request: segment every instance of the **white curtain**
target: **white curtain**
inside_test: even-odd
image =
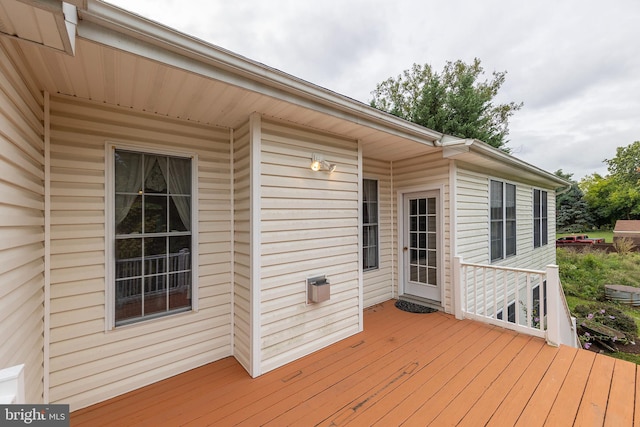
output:
[[[177,208],[179,216],[187,230],[191,230],[191,218],[190,197],[185,196],[190,194],[191,184],[190,162],[182,159],[169,158],[168,166],[166,162],[159,162],[163,174],[168,184],[169,193]]]
[[[116,170],[116,195],[115,224],[118,225],[126,218],[142,187],[142,156],[136,153],[122,152],[115,152]]]
[[[144,185],[158,192],[163,191],[166,184],[178,211],[179,216],[187,230],[191,230],[191,205],[190,201],[191,187],[191,165],[188,160],[169,158],[163,156],[147,155],[125,152],[115,152],[116,162],[126,166],[116,166],[117,173],[115,222],[118,226],[126,217]],[[157,163],[160,169],[165,182],[146,182]],[[144,156],[144,172],[142,171],[143,165]],[[143,185],[143,176],[145,181]]]

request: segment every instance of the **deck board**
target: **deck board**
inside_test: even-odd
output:
[[[360,426],[365,425],[516,425],[599,425],[632,426],[640,417],[640,409],[637,403],[640,378],[636,365],[586,351],[564,347],[556,348],[546,345],[543,340],[472,321],[459,321],[444,313],[414,314],[399,311],[390,301],[365,310],[365,331],[256,378],[251,378],[233,358],[229,357],[107,401],[72,413],[71,424],[75,426],[242,425]]]
[[[567,375],[565,380],[545,421],[545,425],[550,427],[567,425],[571,425],[575,419],[592,367],[595,357],[595,352],[579,351],[576,355]]]

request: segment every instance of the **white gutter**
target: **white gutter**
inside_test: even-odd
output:
[[[457,139],[452,137],[444,136],[442,139],[443,157],[454,159],[459,156],[468,153],[478,153],[483,157],[492,159],[505,165],[534,174],[552,182],[558,186],[556,188],[571,186],[571,183],[553,174],[517,158],[505,152],[495,148],[481,141],[473,139]]]
[[[243,88],[363,125],[378,130],[431,146],[442,134],[376,109],[365,104],[228,51],[98,0],[88,0],[86,10],[79,10],[81,19],[77,30],[80,37],[162,62]]]

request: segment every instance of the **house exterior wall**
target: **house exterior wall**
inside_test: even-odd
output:
[[[231,354],[231,203],[229,131],[132,111],[58,96],[51,101],[51,318],[50,395],[52,403],[70,403],[72,411],[221,358]],[[105,201],[105,145],[107,141],[149,145],[198,153],[197,180],[199,200],[193,202],[198,210],[198,269],[199,275],[197,311],[168,316],[110,330],[106,318],[105,247]]]
[[[457,255],[461,256],[465,262],[491,264],[490,255],[489,232],[489,190],[490,180],[494,179],[511,183],[516,185],[516,222],[517,226],[516,255],[493,264],[519,268],[543,270],[547,264],[555,264],[555,190],[520,182],[514,177],[493,176],[484,171],[478,171],[470,165],[458,163],[456,170],[456,181]],[[533,247],[533,189],[539,189],[547,191],[548,203],[548,244],[538,248]]]
[[[266,372],[359,331],[361,312],[359,281],[359,159],[357,142],[263,120],[261,129],[260,166],[260,266],[259,283],[254,283],[260,290],[260,323],[261,371]],[[330,281],[330,301],[307,305],[306,278],[326,274]],[[332,173],[309,170],[312,153],[322,154],[328,162],[337,164],[337,170]]]
[[[440,259],[444,262],[441,269],[441,273],[443,292],[442,306],[445,312],[449,313],[453,312],[451,277],[451,228],[449,195],[450,161],[442,158],[442,153],[438,151],[431,154],[405,160],[393,162],[393,179],[394,229],[399,231],[398,222],[403,220],[397,216],[402,212],[398,205],[398,199],[397,195],[401,192],[410,192],[436,189],[441,191],[440,198],[441,211],[442,237],[443,246]],[[403,268],[402,259],[399,254],[394,269],[396,276],[396,282],[401,289],[402,285],[399,281],[399,269]],[[394,253],[400,254],[398,244],[402,244],[402,236],[398,236],[393,242],[394,246]]]
[[[250,142],[250,128],[248,122],[234,131],[233,149],[234,153],[233,165],[234,169],[234,235],[233,239],[234,247],[233,310],[234,330],[233,353],[235,357],[247,371],[251,371],[251,250],[251,231],[250,227],[251,209],[251,188],[250,173],[251,169]]]
[[[0,43],[0,171],[0,192],[1,196],[0,211],[0,316],[0,369],[25,363],[25,385],[26,401],[33,403],[43,403],[44,291],[45,246],[44,193],[44,134],[43,95],[31,90],[21,71],[12,62],[5,49],[11,49],[11,43]]]
[[[363,163],[363,179],[372,179],[378,181],[378,193],[379,257],[379,268],[363,272],[363,284],[364,306],[368,307],[388,300],[397,296],[394,271],[394,260],[396,256],[394,249],[394,241],[397,237],[393,219],[394,215],[394,198],[392,190],[391,167],[391,162],[364,158]]]

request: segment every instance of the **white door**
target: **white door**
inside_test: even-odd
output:
[[[404,293],[410,295],[437,301],[441,300],[439,265],[440,223],[439,212],[440,208],[439,191],[427,191],[429,192],[409,193],[404,195],[404,232],[403,253],[404,275]]]

